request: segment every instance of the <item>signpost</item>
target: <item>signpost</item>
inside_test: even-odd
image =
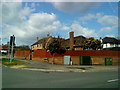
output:
[[[11,43],[7,42],[8,48],[8,59],[10,59],[9,54],[10,56],[9,52],[10,54],[10,44]]]
[[[13,52],[14,50],[15,40],[15,36],[13,35],[14,36],[10,36],[10,41],[11,53],[10,64],[14,58]]]

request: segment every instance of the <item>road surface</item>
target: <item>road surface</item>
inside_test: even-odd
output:
[[[18,69],[14,69],[6,67],[3,67],[3,73],[2,71],[3,78],[2,87],[5,88],[118,88],[118,75],[117,71],[101,72],[48,72],[34,71]]]

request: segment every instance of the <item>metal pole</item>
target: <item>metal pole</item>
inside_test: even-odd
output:
[[[10,43],[8,41],[8,59],[10,59],[9,55],[10,51]]]
[[[14,46],[13,48],[14,44],[13,46],[14,38],[14,37],[13,35],[12,44],[11,52],[11,56],[10,63],[11,63],[13,59],[13,52]]]

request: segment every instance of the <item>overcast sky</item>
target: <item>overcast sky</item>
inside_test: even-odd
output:
[[[11,2],[6,2],[1,5],[0,3],[0,7],[2,11],[2,23],[0,21],[0,33],[2,32],[3,43],[6,43],[11,35],[15,35],[16,39],[16,44],[19,45],[30,45],[34,43],[37,36],[40,39],[44,37],[49,33],[53,36],[58,36],[58,35],[64,38],[69,38],[69,33],[70,31],[74,31],[76,36],[82,35],[86,37],[93,37],[98,38],[102,37],[103,38],[107,36],[112,37],[118,37],[118,3],[116,2],[97,2],[99,3],[91,2],[15,2],[9,3]],[[1,25],[1,23],[2,24],[2,28]]]

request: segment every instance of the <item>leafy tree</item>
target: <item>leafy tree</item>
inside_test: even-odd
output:
[[[16,46],[15,50],[17,51],[26,50],[30,50],[29,46]]]
[[[65,49],[61,47],[61,43],[59,39],[58,39],[51,41],[51,42],[47,47],[47,51],[48,49],[53,56],[52,63],[53,64],[54,63],[54,59],[55,53],[62,54],[66,52],[66,50]]]
[[[96,50],[103,48],[102,47],[102,45],[100,44],[102,44],[100,40],[96,39],[95,40],[92,36],[91,38],[87,38],[83,43],[83,47],[84,49],[88,49],[91,50],[89,49]]]

